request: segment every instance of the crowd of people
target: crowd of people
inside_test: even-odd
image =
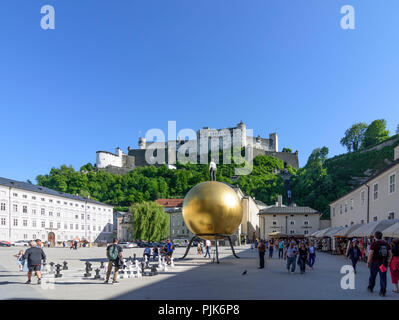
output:
[[[398,283],[399,281],[399,239],[394,239],[389,243],[383,239],[383,233],[378,230],[370,240],[369,250],[366,252],[359,244],[360,242],[356,239],[352,239],[345,256],[351,261],[353,267],[354,273],[357,273],[357,263],[363,259],[367,262],[367,266],[369,270],[368,292],[373,292],[376,282],[377,275],[379,275],[380,281],[380,287],[379,296],[386,296],[388,268],[390,271],[391,279],[394,286],[393,293],[399,293]],[[316,260],[316,247],[309,238],[301,240],[291,238],[285,239],[256,240],[251,246],[251,250],[257,250],[259,255],[259,269],[265,268],[265,256],[267,252],[270,260],[274,257],[274,252],[278,252],[278,258],[287,261],[285,266],[289,274],[295,273],[297,264],[301,274],[305,274],[307,266],[312,271]]]
[[[307,265],[312,271],[316,258],[316,249],[310,241],[306,240],[300,241],[291,237],[290,239],[271,239],[267,241],[262,239],[251,244],[251,250],[257,250],[259,254],[259,259],[260,263],[259,269],[263,269],[265,262],[265,256],[267,252],[269,259],[273,259],[275,251],[277,259],[283,259],[287,261],[286,266],[288,273],[294,273],[298,263],[301,273],[305,273]]]

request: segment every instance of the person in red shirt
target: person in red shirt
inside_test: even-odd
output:
[[[382,232],[376,231],[374,237],[375,241],[371,243],[370,249],[367,262],[367,265],[370,270],[369,284],[368,289],[369,292],[373,292],[374,287],[377,274],[379,274],[380,278],[380,290],[379,295],[384,297],[386,293],[387,277],[387,269],[390,263],[392,256],[391,248],[389,244],[384,240],[382,240]]]
[[[265,258],[264,260],[266,248],[265,245],[264,240],[260,240],[259,244],[258,245],[258,250],[260,262],[260,267],[257,269],[263,269],[264,267]]]

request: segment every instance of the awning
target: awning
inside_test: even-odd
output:
[[[347,227],[345,227],[334,234],[334,237],[347,237],[348,235],[348,234],[362,226],[364,225],[362,224],[355,224]]]
[[[399,238],[399,222],[396,222],[396,223],[392,225],[383,231],[383,236],[386,237]]]
[[[314,237],[319,238],[321,238],[325,236],[323,235],[331,229],[333,228],[325,228],[327,229],[323,229],[318,232],[314,235]]]
[[[332,237],[338,232],[344,228],[342,227],[333,227],[335,228],[330,228],[330,230],[329,230],[323,234],[323,237]]]
[[[387,220],[375,221],[365,224],[364,224],[360,227],[348,233],[347,237],[351,238],[352,237],[365,237],[374,235],[375,231],[380,231],[384,233],[383,231],[386,229],[399,221],[398,219],[390,219],[392,220]]]

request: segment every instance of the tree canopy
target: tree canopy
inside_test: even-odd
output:
[[[150,202],[137,203],[133,204],[130,209],[133,218],[131,221],[133,233],[133,240],[156,241],[164,240],[168,236],[169,226],[169,219],[168,214],[164,212],[164,208],[160,205],[155,202],[148,201]]]
[[[364,138],[365,131],[366,131],[368,127],[366,123],[360,122],[361,123],[356,123],[346,130],[345,135],[341,140],[340,143],[346,147],[348,151],[349,152],[354,151],[358,151],[361,145]]]

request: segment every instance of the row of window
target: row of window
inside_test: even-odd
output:
[[[388,195],[389,194],[390,195],[396,192],[396,173],[392,173],[389,177]],[[375,183],[372,187],[372,192],[374,202],[375,201],[379,199],[379,183]],[[348,204],[346,201],[344,204],[340,204],[339,209],[340,214],[348,212]],[[360,203],[362,206],[365,205],[366,201],[366,192],[364,189],[360,194]],[[351,199],[350,200],[350,210],[354,210],[354,198],[353,198]],[[335,207],[333,207],[333,216],[335,216]]]
[[[98,209],[97,210],[101,211],[101,209],[100,207],[96,207],[92,206],[93,211],[94,210]],[[24,195],[23,193],[22,198],[27,199],[28,197],[25,193]],[[13,193],[13,197],[17,197],[19,196],[18,193]],[[31,196],[32,201],[37,199],[36,196]],[[53,203],[55,201],[52,199],[48,199],[49,203]],[[60,200],[56,200],[57,205],[58,204],[62,204]],[[68,205],[68,203],[69,202],[64,201],[63,203],[64,205]],[[46,199],[44,198],[40,198],[41,201],[46,201]],[[71,206],[73,206],[74,205],[71,201],[69,204]],[[76,203],[75,203],[75,207],[77,207],[80,205]],[[107,209],[103,207],[103,211],[107,211]],[[85,205],[81,204],[81,207],[84,208],[84,206]],[[108,212],[111,212],[111,209],[108,209]],[[88,209],[90,209],[90,206],[87,206]]]
[[[5,203],[1,203],[0,206],[0,211],[5,211],[6,209],[6,205]],[[28,213],[28,207],[26,206],[22,206],[22,213]],[[17,204],[13,204],[13,212],[18,212],[18,206]],[[41,215],[45,215],[45,209],[43,208],[40,209]],[[37,210],[36,209],[32,209],[31,212],[34,215],[36,215]],[[54,216],[53,212],[52,211],[48,211],[48,215],[50,216]],[[57,217],[61,217],[61,216],[60,212],[57,212],[56,215]],[[90,214],[87,214],[87,220],[90,220]],[[79,219],[79,215],[76,215],[75,213],[75,219]],[[81,218],[83,221],[84,217],[84,214],[81,214]],[[103,215],[104,219],[106,219],[106,215]],[[100,216],[99,216],[100,218],[102,217]]]
[[[390,212],[388,215],[388,220],[395,219],[395,214],[394,212]],[[376,216],[374,216],[373,219],[373,221],[378,221],[378,217]],[[365,222],[365,220],[361,220],[360,224],[364,224]],[[354,225],[355,223],[352,221],[350,225]],[[345,227],[348,227],[348,225],[345,225]]]
[[[294,235],[294,234],[298,234],[295,230],[291,229],[290,231],[289,229],[289,234]],[[304,235],[308,235],[309,234],[309,230],[304,230],[303,233]],[[273,230],[272,232],[277,232],[277,230]]]
[[[72,240],[79,237],[77,234],[76,236],[70,235],[66,235],[65,234],[64,239],[62,239],[61,235],[57,235],[56,238],[56,240],[62,241],[62,240]],[[25,233],[21,236],[23,236],[23,240],[33,239],[37,239],[37,234],[32,234],[32,235],[30,238],[27,233]],[[96,237],[92,237],[90,235],[87,239],[87,240],[92,241],[96,240]],[[41,234],[41,239],[46,239],[46,235],[45,234]],[[18,235],[16,235],[16,236],[19,240]]]
[[[309,221],[305,220],[307,221],[303,221],[303,225],[307,226],[309,225]],[[290,226],[291,225],[295,225],[295,221],[289,221]],[[273,225],[277,225],[277,221],[272,221],[272,223]]]
[[[0,225],[5,227],[7,223],[6,218],[0,218]],[[15,218],[13,220],[13,226],[17,227],[19,224],[19,219]],[[101,226],[92,226],[92,230],[95,231],[101,231]],[[28,220],[24,219],[22,221],[22,226],[24,227],[28,227]],[[46,221],[41,220],[41,226],[42,228],[46,228]],[[32,220],[32,227],[37,227],[37,222],[36,220]],[[50,228],[54,228],[54,222],[50,221],[48,224]],[[112,231],[112,226],[108,225],[106,229],[108,229],[108,233]],[[69,229],[72,230],[74,229],[74,224],[69,224]],[[57,229],[61,229],[61,223],[56,223]],[[75,230],[79,230],[79,225],[75,223]],[[68,228],[68,224],[64,224],[64,229],[67,230]],[[84,225],[81,225],[81,230],[84,230]],[[87,230],[90,230],[90,225],[87,225]]]

